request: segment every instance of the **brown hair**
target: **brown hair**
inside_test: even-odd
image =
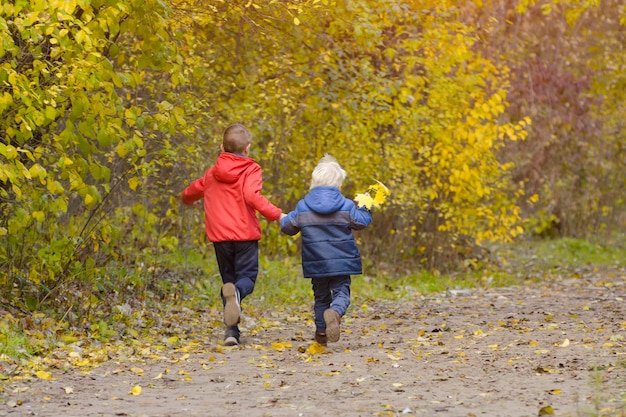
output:
[[[232,153],[240,154],[244,153],[246,148],[251,142],[252,135],[246,127],[239,123],[235,123],[227,127],[224,132],[222,142],[224,151]]]

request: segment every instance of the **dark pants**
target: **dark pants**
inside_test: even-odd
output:
[[[234,283],[242,299],[253,292],[258,272],[258,241],[233,241],[215,242],[213,243],[220,273],[223,283],[229,282]]]
[[[316,331],[325,332],[326,328],[326,324],[324,320],[323,314],[326,309],[330,308],[338,312],[340,316],[344,316],[350,304],[350,293],[351,277],[347,275],[333,277],[311,278],[314,295],[314,312]]]

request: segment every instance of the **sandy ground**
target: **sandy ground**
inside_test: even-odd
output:
[[[626,416],[626,276],[623,270],[586,273],[583,278],[555,279],[553,283],[514,288],[452,291],[397,303],[384,302],[352,306],[343,322],[341,340],[319,353],[311,339],[312,325],[294,316],[268,312],[266,317],[246,317],[241,347],[221,347],[221,330],[206,333],[206,340],[194,349],[168,351],[136,363],[116,357],[89,371],[74,369],[52,371],[53,380],[35,379],[9,382],[0,401],[0,415],[15,416],[438,416]]]

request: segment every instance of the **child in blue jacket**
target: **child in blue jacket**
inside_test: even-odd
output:
[[[294,235],[301,231],[302,247],[302,265],[304,278],[311,278],[314,295],[315,340],[322,345],[339,340],[341,318],[345,313],[350,304],[350,295],[351,275],[362,274],[361,256],[352,232],[367,227],[372,221],[371,212],[365,208],[357,208],[354,202],[342,195],[340,188],[346,177],[346,173],[333,156],[325,155],[313,171],[309,193],[297,204],[296,209],[281,219],[281,230],[288,235]]]

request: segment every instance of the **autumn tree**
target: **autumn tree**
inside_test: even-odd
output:
[[[522,233],[519,203],[533,203],[542,190],[516,179],[527,164],[523,139],[543,128],[534,119],[542,114],[516,98],[521,81],[515,61],[485,48],[485,33],[479,14],[486,10],[462,8],[455,1],[391,0],[221,1],[217,0],[121,1],[114,4],[98,0],[85,1],[11,2],[1,9],[0,89],[1,219],[3,284],[6,293],[23,300],[22,308],[34,308],[44,300],[76,287],[118,294],[122,285],[103,268],[118,265],[141,272],[146,263],[158,262],[158,254],[205,244],[200,210],[179,210],[178,195],[187,183],[215,161],[223,128],[234,121],[246,123],[254,133],[252,156],[264,166],[265,193],[287,212],[307,191],[312,168],[324,153],[334,154],[349,174],[343,192],[354,197],[378,179],[392,191],[387,203],[375,213],[377,226],[361,235],[365,257],[380,270],[422,267],[442,269],[477,254],[471,250],[490,240],[509,240]],[[619,98],[619,84],[583,84],[576,94],[596,116],[609,115],[604,132],[620,137],[619,101],[598,101],[593,93],[605,89],[606,97]],[[263,238],[264,252],[273,255],[293,252],[297,245],[269,225]],[[621,56],[602,55],[609,64],[601,79],[620,77]],[[613,165],[623,150],[620,140],[612,142]],[[607,165],[605,178],[617,184],[619,179]],[[572,131],[563,120],[558,131]],[[583,160],[572,169],[588,169]],[[129,288],[148,285],[137,280]],[[577,147],[563,147],[574,156]]]
[[[139,190],[154,165],[168,160],[168,137],[184,126],[180,111],[167,101],[171,88],[180,80],[182,63],[167,28],[167,9],[164,3],[155,1],[123,1],[112,3],[101,1],[18,1],[4,2],[0,12],[0,156],[0,233],[3,237],[0,247],[1,285],[13,308],[34,309],[51,297],[76,298],[68,291],[79,287],[101,286],[108,281],[102,266],[120,254],[121,236],[139,225],[134,216],[146,219],[141,207],[121,204],[128,190]]]
[[[514,119],[528,115],[534,121],[527,140],[506,146],[503,155],[516,165],[512,175],[516,182],[523,182],[527,195],[539,195],[538,200],[529,204],[525,199],[520,201],[530,232],[543,236],[568,236],[587,237],[622,228],[625,220],[624,137],[623,97],[625,52],[624,31],[626,24],[626,7],[619,1],[589,1],[548,0],[516,2],[492,1],[465,3],[463,19],[480,28],[480,36],[484,41],[478,45],[486,55],[503,63],[511,69],[510,107],[505,116]]]
[[[402,262],[420,261],[433,268],[450,255],[463,257],[465,248],[481,241],[507,239],[519,234],[519,213],[508,190],[507,174],[512,166],[500,162],[495,154],[507,140],[523,139],[529,120],[523,117],[511,124],[499,122],[507,106],[508,69],[475,53],[478,40],[472,28],[460,22],[458,11],[451,2],[406,1],[358,1],[344,2],[317,1],[305,2],[214,2],[211,9],[203,2],[176,4],[183,11],[193,10],[194,62],[193,86],[209,99],[199,101],[199,113],[206,115],[206,128],[224,120],[244,120],[256,133],[254,154],[264,165],[268,187],[287,210],[307,191],[311,168],[325,152],[335,155],[350,174],[344,190],[350,195],[361,191],[375,179],[385,182],[392,191],[393,204],[378,214],[379,227],[368,236],[370,257]]]

